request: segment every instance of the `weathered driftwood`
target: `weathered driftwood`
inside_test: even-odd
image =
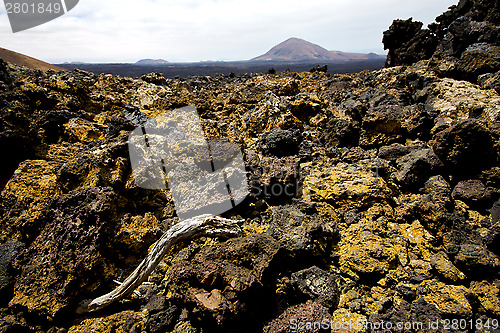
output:
[[[156,267],[164,256],[173,245],[181,241],[192,239],[203,236],[220,236],[227,237],[239,235],[242,231],[238,223],[241,221],[227,219],[217,216],[207,214],[194,217],[186,220],[175,225],[165,232],[159,240],[154,245],[152,249],[146,257],[130,275],[126,278],[124,282],[112,291],[108,293],[83,304],[79,307],[78,312],[87,312],[99,310],[109,305],[130,295],[140,284],[146,280]]]

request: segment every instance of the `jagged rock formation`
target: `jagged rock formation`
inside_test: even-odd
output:
[[[407,20],[395,20],[389,29],[384,32],[383,42],[384,48],[389,50],[386,66],[410,65],[420,60],[431,59],[430,66],[438,75],[477,83],[478,78],[482,85],[488,88],[498,89],[498,78],[496,74],[500,69],[500,2],[496,0],[491,1],[483,0],[461,0],[458,4],[436,18],[436,22],[422,30],[422,22],[414,22],[411,18]]]
[[[500,95],[488,86],[497,74],[487,73],[478,81],[461,81],[436,67],[438,47],[448,36],[436,34],[436,49],[428,60],[395,55],[408,63],[376,71],[334,76],[320,71],[237,76],[196,77],[168,80],[155,73],[136,79],[80,72],[43,72],[0,63],[0,147],[5,160],[0,169],[2,191],[0,195],[0,332],[164,332],[239,331],[292,332],[291,323],[326,320],[337,331],[372,331],[363,323],[415,323],[414,332],[428,332],[432,322],[439,332],[460,331],[445,320],[458,319],[471,325],[461,331],[482,331],[480,324],[492,326],[500,315]],[[98,312],[76,314],[79,303],[111,291],[133,271],[155,241],[178,220],[169,190],[148,190],[137,187],[132,175],[127,146],[128,134],[144,120],[192,103],[198,108],[208,140],[237,143],[242,149],[251,191],[250,197],[223,217],[242,220],[243,235],[229,240],[207,237],[173,247],[137,293]],[[465,2],[441,17],[439,24],[457,24],[456,12],[494,32],[499,12],[480,12],[482,2]],[[466,58],[453,55],[456,62]]]

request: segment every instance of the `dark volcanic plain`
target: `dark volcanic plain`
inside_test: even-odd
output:
[[[334,62],[330,61],[310,61],[298,62],[276,61],[252,61],[230,62],[185,63],[176,63],[161,65],[156,65],[118,64],[58,64],[59,67],[71,70],[76,68],[98,74],[109,74],[130,77],[139,77],[148,73],[157,72],[168,78],[180,77],[185,78],[191,76],[198,75],[202,76],[220,74],[228,75],[233,72],[236,75],[241,75],[247,73],[266,73],[272,68],[277,71],[283,71],[288,70],[292,72],[299,72],[308,71],[318,65],[328,65],[328,72],[333,74],[358,72],[364,70],[375,70],[383,67],[385,59],[375,59],[373,60],[355,60],[347,62],[341,61]]]

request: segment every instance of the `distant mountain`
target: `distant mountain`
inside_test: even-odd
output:
[[[46,71],[47,70],[62,71],[64,69],[48,63],[31,57],[26,55],[9,50],[0,47],[0,58],[9,63],[16,65],[23,66],[34,69],[38,69]]]
[[[134,64],[139,65],[157,65],[168,64],[169,62],[165,60],[161,59],[141,59]]]
[[[372,53],[367,54],[355,53],[347,53],[340,51],[330,51],[318,45],[299,38],[291,38],[273,47],[266,53],[250,60],[255,61],[340,61],[385,59],[385,56]]]

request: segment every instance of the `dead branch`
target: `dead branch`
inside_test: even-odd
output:
[[[145,258],[137,267],[125,280],[125,281],[111,292],[94,299],[92,301],[81,304],[77,311],[79,313],[95,311],[103,308],[130,295],[139,285],[146,280],[156,267],[164,256],[173,245],[181,241],[193,239],[204,236],[217,236],[228,237],[240,235],[242,231],[238,223],[242,221],[226,219],[218,216],[207,214],[194,217],[181,222],[175,225],[165,232],[159,240],[154,245],[152,249]]]

